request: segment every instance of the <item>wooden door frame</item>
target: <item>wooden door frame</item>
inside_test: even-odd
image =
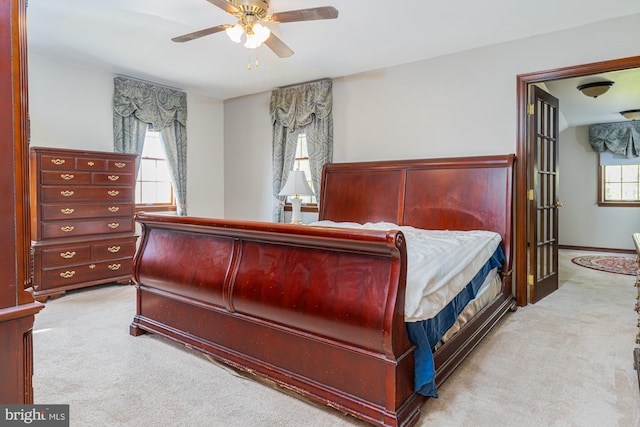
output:
[[[28,289],[31,283],[30,252],[28,161],[28,121],[26,19],[26,0],[0,0],[0,90],[4,96],[0,99],[0,151],[2,159],[2,174],[0,184],[7,200],[11,200],[13,206],[2,210],[0,221],[5,232],[5,244],[0,251],[0,348],[0,379],[0,401],[4,404],[33,404],[33,388],[32,384],[33,368],[32,330],[36,314],[44,307],[35,301]]]
[[[529,225],[527,221],[527,206],[528,174],[532,161],[529,157],[530,147],[527,135],[527,125],[528,121],[527,110],[529,85],[537,83],[566,78],[584,76],[601,73],[636,68],[640,68],[640,56],[631,57],[549,70],[518,75],[517,80],[517,145],[516,149],[517,161],[516,165],[515,226],[516,231],[515,260],[515,268],[516,298],[518,306],[524,306],[528,304],[527,274],[527,232]]]

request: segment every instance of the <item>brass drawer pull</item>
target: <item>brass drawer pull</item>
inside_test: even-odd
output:
[[[73,258],[76,254],[76,252],[72,251],[68,251],[66,252],[60,253],[60,255],[62,258],[69,259]]]
[[[60,210],[61,212],[62,213],[66,215],[72,214],[74,211],[74,209],[72,208],[64,208]]]
[[[113,247],[109,247],[108,250],[111,253],[117,253],[122,248],[119,246],[111,246]]]
[[[65,197],[69,197],[73,195],[74,193],[74,191],[68,190],[64,190],[60,192],[61,195]]]
[[[119,178],[119,176],[117,175],[109,175],[108,178],[110,181],[117,181]]]
[[[91,264],[90,266],[89,264],[89,269],[93,270],[94,268],[95,270],[96,266],[95,264]]]
[[[63,226],[65,227],[61,227],[61,231],[65,232],[69,232],[73,231],[75,227],[73,226]]]
[[[112,206],[114,207],[109,207],[107,208],[109,212],[118,212],[120,208],[116,206]]]
[[[61,165],[65,163],[65,160],[63,159],[51,159],[51,162],[56,165]]]
[[[108,265],[108,268],[113,271],[120,269],[121,265],[122,264],[110,264],[112,265]]]
[[[62,179],[66,180],[70,180],[74,179],[74,175],[72,174],[62,174],[60,175]]]
[[[107,195],[113,196],[117,196],[119,193],[119,191],[115,190],[111,190],[107,192],[109,194]]]
[[[119,168],[122,168],[126,166],[126,163],[118,162],[114,164],[116,165],[115,166]]]
[[[109,228],[114,229],[118,228],[121,225],[118,223],[111,223],[107,225]]]
[[[67,271],[65,272],[60,274],[61,277],[67,279],[73,277],[75,275],[75,271]]]
[[[95,163],[93,161],[89,161],[88,163],[87,161],[87,165],[92,167],[92,165],[93,167]]]

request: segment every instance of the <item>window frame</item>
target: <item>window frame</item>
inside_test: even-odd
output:
[[[616,166],[616,164],[602,164],[601,159],[601,154],[599,151],[598,156],[598,186],[597,205],[603,207],[640,207],[640,199],[631,201],[616,200],[614,201],[605,200],[605,166]],[[638,163],[640,166],[640,158],[638,158]]]
[[[140,204],[136,202],[134,212],[177,212],[177,207],[173,184],[170,180],[169,182],[170,186],[171,200],[172,202],[168,204],[166,203],[148,203]],[[155,157],[143,157],[141,153],[140,160],[140,169],[142,166],[142,160],[144,159],[157,161],[159,160],[167,162],[166,156],[164,159]],[[135,182],[137,187],[139,183],[138,176],[136,176],[136,180]],[[146,132],[153,131],[150,124]],[[137,175],[141,175],[141,170],[139,170]]]

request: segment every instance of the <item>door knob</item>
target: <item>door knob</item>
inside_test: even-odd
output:
[[[558,201],[556,201],[555,206],[555,207],[560,208],[564,207],[563,203],[562,203]]]

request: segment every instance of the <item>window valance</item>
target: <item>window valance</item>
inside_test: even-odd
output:
[[[312,122],[314,116],[318,119],[325,119],[331,115],[332,107],[332,81],[329,79],[325,79],[283,88],[273,91],[270,100],[270,114],[274,122],[283,127],[295,132],[306,126]]]
[[[187,104],[186,93],[175,89],[125,77],[117,77],[113,80],[115,86],[113,104],[114,112],[123,117],[127,117],[133,114],[141,121],[152,125],[154,129],[159,131],[169,127],[173,127],[175,120],[186,127],[187,113]]]
[[[273,216],[273,220],[277,222],[283,222],[285,197],[279,195],[295,162],[297,144],[300,133],[304,130],[306,137],[311,178],[317,196],[319,191],[323,165],[332,162],[333,154],[332,82],[329,78],[316,81],[278,89],[273,91],[270,100],[270,112],[273,128],[272,147],[273,181],[272,185],[273,195],[275,202]]]
[[[640,122],[630,121],[632,122],[623,122],[589,125],[589,141],[594,150],[598,152],[608,151],[625,156],[627,158],[640,157]]]

